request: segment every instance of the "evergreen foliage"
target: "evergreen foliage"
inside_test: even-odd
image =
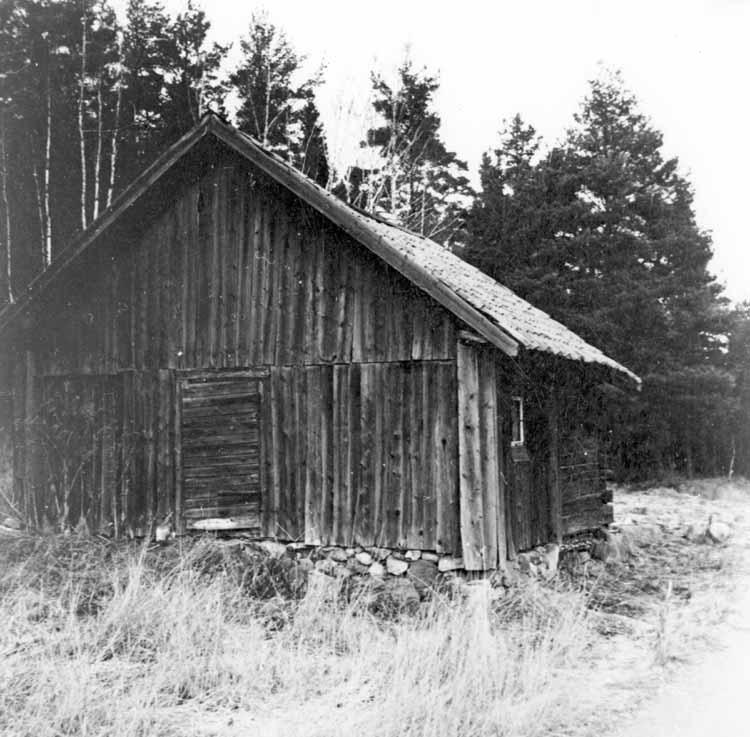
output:
[[[371,78],[374,96],[372,104],[381,124],[369,129],[362,147],[376,154],[375,164],[352,168],[346,183],[346,195],[350,202],[363,209],[385,215],[413,231],[448,245],[458,242],[463,231],[466,211],[473,193],[466,175],[467,165],[448,149],[440,136],[441,119],[433,109],[435,92],[440,88],[437,78],[415,68],[407,58],[397,71],[397,84],[391,86],[380,74],[373,74]]]
[[[319,113],[315,101],[315,92],[320,83],[320,77],[305,77],[303,71],[304,58],[295,51],[284,33],[268,20],[265,14],[256,14],[252,18],[248,34],[240,43],[244,59],[229,79],[240,100],[237,121],[239,129],[255,138],[263,145],[324,186],[328,185],[329,169],[325,140]]]
[[[607,403],[610,415],[603,421],[613,459],[621,473],[641,475],[664,470],[715,472],[727,467],[729,452],[730,396],[734,380],[726,365],[727,309],[719,286],[707,269],[711,254],[711,237],[696,226],[691,186],[679,173],[677,160],[663,158],[662,137],[642,112],[617,73],[592,81],[589,93],[563,143],[539,157],[540,142],[533,128],[516,116],[504,131],[499,148],[483,159],[481,174],[483,189],[470,214],[467,258],[645,378],[641,396]]]

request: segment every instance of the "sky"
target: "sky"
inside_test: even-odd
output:
[[[476,174],[481,154],[496,143],[503,121],[518,112],[552,145],[561,139],[587,91],[587,84],[604,66],[621,69],[626,84],[641,103],[641,109],[664,136],[664,156],[680,158],[681,172],[693,184],[698,225],[713,234],[714,258],[710,266],[733,300],[750,300],[750,240],[746,224],[750,201],[750,145],[750,0],[484,0],[380,0],[371,4],[346,0],[269,0],[261,2],[226,0],[197,0],[212,23],[212,39],[233,45],[230,60],[239,58],[239,37],[246,31],[252,13],[264,8],[301,54],[305,54],[310,71],[326,65],[318,102],[336,161],[352,156],[361,137],[372,68],[391,76],[407,49],[414,64],[438,73],[441,84],[435,103],[443,122],[443,139]],[[183,10],[187,0],[162,0],[170,13]]]

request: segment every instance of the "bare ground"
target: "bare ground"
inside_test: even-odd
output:
[[[676,527],[704,522],[708,514],[731,524],[732,535],[723,551],[723,564],[715,581],[708,581],[701,592],[698,584],[698,614],[708,614],[707,619],[697,615],[693,623],[695,638],[687,637],[681,646],[679,627],[672,633],[674,661],[667,664],[654,690],[650,691],[631,718],[616,731],[617,737],[702,737],[710,735],[741,735],[750,733],[750,582],[750,498],[746,483],[704,482],[689,484],[677,497],[671,493],[654,491],[636,496],[620,495],[623,521],[637,522],[639,501],[649,512],[649,517]],[[712,622],[712,611],[717,619]]]
[[[593,643],[589,655],[594,666],[590,679],[602,686],[581,723],[560,734],[595,735],[604,732],[622,737],[696,737],[715,734],[730,735],[748,733],[748,669],[750,646],[750,483],[713,479],[685,482],[676,487],[657,487],[641,491],[620,488],[615,491],[615,525],[623,530],[632,553],[628,561],[605,570],[592,590],[592,596],[599,599],[601,615],[607,620],[607,612],[623,625],[619,633],[615,627],[610,637]],[[728,524],[732,535],[726,543],[716,544],[702,535],[710,519]]]

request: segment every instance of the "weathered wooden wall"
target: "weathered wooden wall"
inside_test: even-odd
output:
[[[18,436],[15,443],[19,469],[17,474],[23,482],[21,497],[27,502],[27,517],[40,526],[48,523],[71,527],[85,525],[91,532],[116,535],[146,535],[153,522],[174,513],[174,411],[172,371],[163,370],[156,372],[125,372],[114,375],[81,375],[37,377],[20,387],[27,399],[27,411],[17,417]]]
[[[580,431],[568,434],[562,440],[560,463],[560,476],[562,507],[562,527],[564,535],[570,535],[600,527],[613,522],[612,494],[606,485],[602,472],[599,454],[599,445],[597,437]]]
[[[264,395],[263,424],[266,428],[265,460],[264,529],[268,535],[311,543],[399,547],[454,552],[458,543],[457,424],[453,401],[456,395],[455,365],[450,362],[409,362],[273,368],[269,386]]]
[[[65,284],[40,309],[36,348],[41,373],[110,373],[122,369],[197,368],[447,359],[455,356],[455,320],[444,308],[283,188],[252,170],[251,166],[235,157],[219,161],[197,181],[174,191],[172,204],[148,224],[140,224],[134,215],[131,231],[120,230],[117,241],[98,251],[100,259],[79,270],[74,280]]]
[[[208,515],[231,516],[235,525],[252,518],[265,533],[283,538],[403,546],[453,551],[458,543],[455,354],[456,321],[451,314],[335,226],[242,160],[219,152],[200,176],[177,179],[163,210],[139,219],[137,212],[107,234],[88,260],[37,303],[28,333],[32,369],[19,368],[18,397],[33,396],[26,388],[65,379],[73,392],[91,398],[101,380],[120,381],[117,424],[112,436],[119,464],[104,473],[92,458],[88,439],[76,453],[87,470],[75,493],[77,508],[56,519],[67,526],[84,517],[92,529],[143,534],[170,515],[187,528]],[[266,371],[257,428],[243,427],[231,443],[253,442],[241,464],[225,464],[228,427],[219,426],[206,412],[198,417],[190,406],[215,403],[196,377],[203,371],[212,385],[225,381],[231,371]],[[24,399],[17,406],[20,433],[18,479],[28,478]],[[92,493],[116,476],[115,489],[93,503]],[[68,394],[54,399],[62,412],[74,409]],[[41,496],[54,497],[48,486]]]
[[[162,209],[138,210],[110,231],[88,259],[35,303],[13,373],[16,485],[32,519],[49,517],[69,526],[84,520],[90,529],[118,534],[144,534],[167,517],[188,528],[211,514],[230,518],[266,535],[312,543],[416,548],[462,554],[470,570],[492,569],[509,555],[559,537],[572,513],[569,478],[557,467],[556,416],[543,375],[528,370],[539,358],[530,356],[527,364],[504,358],[494,347],[458,341],[458,322],[450,313],[312,209],[238,157],[216,149],[210,165],[175,180]],[[43,411],[91,417],[70,459],[81,468],[64,510],[59,510],[60,483],[51,489],[52,468],[44,471],[32,422]],[[522,449],[510,448],[510,398],[520,394],[526,399],[527,442]],[[213,414],[225,398],[231,405],[223,418]],[[232,385],[244,375],[247,386]]]

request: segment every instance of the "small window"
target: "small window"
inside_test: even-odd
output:
[[[524,444],[525,439],[523,398],[516,396],[512,398],[512,404],[511,413],[512,425],[511,446],[519,446]]]

